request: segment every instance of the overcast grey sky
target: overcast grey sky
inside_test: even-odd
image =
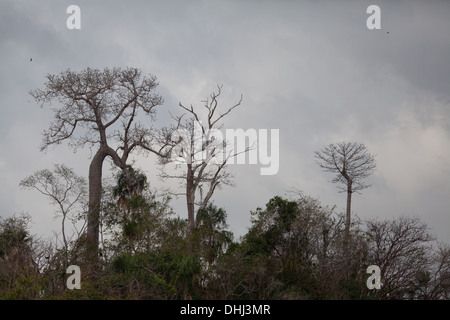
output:
[[[341,211],[345,210],[345,198],[330,181],[332,176],[321,171],[314,161],[314,151],[328,144],[345,140],[364,143],[376,155],[377,170],[368,180],[373,186],[353,198],[353,212],[362,218],[387,218],[401,215],[420,216],[440,239],[450,243],[450,1],[230,1],[48,1],[0,0],[0,149],[0,201],[2,218],[24,210],[33,216],[34,232],[47,235],[60,227],[47,200],[35,192],[18,189],[19,180],[39,169],[51,168],[54,163],[64,163],[86,178],[90,159],[90,149],[79,149],[75,154],[64,144],[40,153],[41,133],[53,118],[51,110],[39,108],[28,93],[30,89],[42,88],[46,75],[69,69],[78,71],[88,67],[95,68],[132,66],[157,76],[160,83],[158,90],[166,102],[159,110],[156,125],[164,123],[169,111],[176,111],[178,102],[199,105],[218,85],[223,83],[223,106],[234,102],[243,94],[243,104],[226,119],[225,128],[280,129],[280,167],[277,175],[261,176],[257,165],[235,165],[229,168],[236,175],[234,188],[226,187],[214,196],[215,203],[227,210],[229,226],[237,236],[244,234],[250,224],[250,211],[263,206],[275,195],[285,195],[287,190],[296,188]],[[138,164],[146,173],[155,189],[166,185],[158,179],[155,159],[139,157]],[[77,4],[81,10],[81,30],[69,30],[66,26],[67,6]],[[366,25],[368,6],[373,4],[381,7],[381,30],[369,30]],[[181,216],[186,215],[182,199],[172,203]]]

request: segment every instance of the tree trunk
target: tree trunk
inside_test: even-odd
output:
[[[353,182],[349,181],[347,183],[347,202],[346,213],[345,232],[345,236],[344,240],[345,242],[345,246],[349,245],[348,244],[350,231],[351,217],[351,206],[352,188],[352,183]]]
[[[100,148],[92,159],[89,169],[89,210],[87,220],[87,246],[88,254],[92,256],[93,260],[97,258],[99,243],[99,227],[100,211],[102,191],[102,167],[106,154],[101,146]]]
[[[189,247],[190,249],[191,247],[191,236],[193,232],[195,224],[195,216],[194,212],[195,208],[194,206],[195,198],[194,181],[194,177],[192,171],[192,164],[188,164],[187,167],[186,193],[187,206],[188,214],[188,224],[187,235],[186,235]]]

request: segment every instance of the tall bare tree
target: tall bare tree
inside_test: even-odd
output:
[[[135,120],[140,109],[153,119],[155,114],[155,107],[162,104],[162,97],[154,91],[158,84],[154,75],[143,76],[141,70],[134,68],[106,68],[102,71],[95,69],[88,68],[80,72],[75,72],[68,70],[55,75],[47,75],[47,80],[44,89],[30,91],[36,102],[43,104],[55,104],[52,108],[55,114],[55,118],[47,130],[43,131],[43,142],[40,150],[44,150],[51,145],[57,145],[66,140],[73,149],[87,145],[97,150],[91,161],[89,169],[89,209],[87,225],[87,247],[90,252],[97,252],[99,241],[99,221],[102,190],[102,168],[105,158],[109,157],[113,160],[114,164],[126,172],[129,165],[127,161],[130,154],[135,148],[139,147],[157,153],[151,146],[153,131]]]
[[[363,181],[374,171],[376,166],[375,161],[375,155],[368,152],[367,148],[364,144],[353,142],[342,142],[335,144],[330,144],[320,150],[315,152],[316,163],[327,172],[331,172],[336,174],[332,182],[338,183],[338,187],[341,192],[347,192],[346,220],[345,227],[345,237],[347,238],[349,234],[351,219],[351,206],[352,194],[370,186]]]
[[[245,148],[236,152],[232,149],[227,148],[227,140],[217,134],[223,126],[222,119],[242,103],[242,95],[236,103],[220,112],[218,106],[218,99],[221,94],[221,86],[218,86],[218,91],[213,93],[205,101],[202,109],[194,108],[192,105],[188,107],[179,102],[179,107],[185,112],[182,116],[174,117],[176,124],[161,131],[161,145],[164,145],[170,156],[163,159],[163,170],[161,175],[163,179],[171,178],[180,180],[186,191],[178,194],[186,196],[186,201],[188,216],[188,224],[187,237],[189,240],[195,226],[195,207],[201,210],[206,208],[215,190],[224,185],[233,185],[231,173],[225,169],[229,160],[239,154],[247,152],[251,148]],[[175,168],[168,170],[168,163],[174,164]],[[187,114],[188,118],[182,121],[182,117]],[[179,171],[182,166],[186,170]],[[206,117],[201,118],[204,113]]]

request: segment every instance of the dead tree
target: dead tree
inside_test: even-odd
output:
[[[224,126],[220,121],[242,103],[242,95],[237,103],[225,109],[221,114],[218,107],[218,99],[221,93],[221,86],[218,86],[218,92],[212,93],[208,99],[204,101],[203,109],[194,108],[193,106],[187,107],[179,102],[179,107],[186,113],[181,116],[173,118],[176,124],[161,131],[161,143],[171,155],[162,161],[163,166],[161,175],[162,179],[176,179],[180,181],[185,191],[175,195],[182,195],[186,197],[188,219],[187,240],[191,237],[195,224],[195,209],[205,209],[215,190],[224,185],[233,185],[231,173],[226,170],[228,161],[239,154],[247,152],[250,148],[237,151],[228,148],[228,143],[218,131]],[[175,166],[169,169],[168,164],[172,164]],[[187,113],[187,119],[182,119]],[[202,118],[202,114],[207,115]]]

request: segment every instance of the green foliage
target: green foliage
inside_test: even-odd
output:
[[[107,198],[103,206],[102,218],[109,241],[114,251],[132,252],[147,251],[153,248],[160,247],[162,244],[163,235],[166,231],[166,223],[173,212],[169,205],[170,197],[164,197],[161,199],[157,199],[157,195],[148,191],[148,184],[145,175],[129,167],[126,172],[119,173],[116,177],[116,184],[112,189],[111,197]]]
[[[17,277],[15,277],[13,282],[11,282],[8,289],[0,291],[0,299],[7,300],[25,300],[36,299],[41,298],[45,285],[44,287],[45,280],[41,277],[22,270],[22,272],[18,273]]]
[[[226,213],[224,209],[218,208],[212,204],[209,204],[206,208],[198,211],[196,221],[196,225],[192,237],[192,241],[197,252],[201,256],[210,264],[214,262],[216,258],[226,250],[227,246],[231,244],[233,239],[233,233],[227,230],[228,226],[226,222]]]
[[[9,253],[13,250],[25,250],[28,248],[31,238],[29,233],[27,229],[28,227],[29,216],[23,215],[19,217],[12,217],[0,222],[0,257],[3,257]]]
[[[33,263],[32,256],[33,249],[32,246],[33,239],[28,230],[29,226],[30,217],[23,214],[19,216],[14,216],[0,221],[0,299],[35,299],[39,297],[43,288],[44,281],[39,275]]]
[[[233,235],[228,229],[226,211],[211,204],[197,212],[196,223],[189,243],[186,238],[187,220],[173,215],[169,197],[157,197],[156,193],[151,193],[144,184],[138,183],[131,187],[124,185],[125,174],[118,174],[117,185],[111,197],[106,199],[102,209],[102,247],[98,266],[88,265],[84,249],[86,238],[85,233],[70,243],[68,249],[38,246],[28,230],[29,217],[25,216],[0,220],[0,299],[262,299],[432,299],[445,296],[450,288],[445,279],[450,273],[450,249],[446,248],[432,255],[427,255],[429,237],[425,227],[417,220],[404,218],[391,221],[367,221],[364,228],[359,220],[354,219],[349,238],[344,237],[344,216],[334,212],[334,208],[323,207],[316,199],[302,196],[294,200],[276,196],[269,200],[263,209],[258,207],[252,214],[252,224],[247,233],[237,242],[233,241]],[[377,264],[383,268],[382,290],[368,290],[366,269],[369,264]],[[66,286],[66,273],[67,261],[80,267],[82,271],[81,289],[68,290]],[[394,271],[409,270],[414,268],[406,282]],[[130,176],[138,176],[140,182],[147,181],[135,171],[129,171]],[[433,272],[431,257],[440,263]]]
[[[118,204],[121,206],[128,207],[130,199],[131,199],[136,195],[142,194],[143,191],[148,187],[147,178],[144,174],[130,167],[125,170],[120,172],[116,177],[117,182],[116,186],[112,188],[113,197],[118,199]]]
[[[123,253],[115,257],[110,266],[109,272],[106,279],[107,283],[106,288],[112,291],[117,298],[128,299],[169,299],[175,297],[175,289],[172,284],[166,281],[164,274],[159,272],[168,266],[161,255],[153,254],[139,253],[134,255]]]
[[[288,200],[277,196],[269,200],[264,209],[258,208],[252,215],[252,225],[241,243],[230,247],[227,253],[220,258],[215,270],[217,274],[215,286],[220,283],[226,287],[221,298],[228,298],[233,297],[245,299],[300,299],[345,298],[351,296],[347,292],[352,292],[352,298],[361,293],[361,289],[364,285],[359,279],[355,282],[358,286],[354,294],[351,288],[346,288],[355,277],[355,274],[350,275],[352,264],[342,258],[342,232],[340,221],[332,217],[333,209],[321,206],[317,200],[307,197],[301,197],[297,200]],[[354,246],[354,255],[359,258],[360,254],[359,247]],[[361,273],[362,265],[355,265],[355,270]],[[236,270],[235,278],[233,279],[229,270]],[[360,239],[355,236],[355,241]],[[219,265],[223,263],[226,267]],[[346,294],[342,295],[343,290]]]
[[[112,261],[108,278],[112,289],[121,298],[165,299],[182,298],[191,297],[191,294],[196,291],[198,284],[196,280],[201,271],[201,266],[199,261],[195,256],[181,255],[168,251],[161,252],[129,254],[123,253],[119,255]]]

